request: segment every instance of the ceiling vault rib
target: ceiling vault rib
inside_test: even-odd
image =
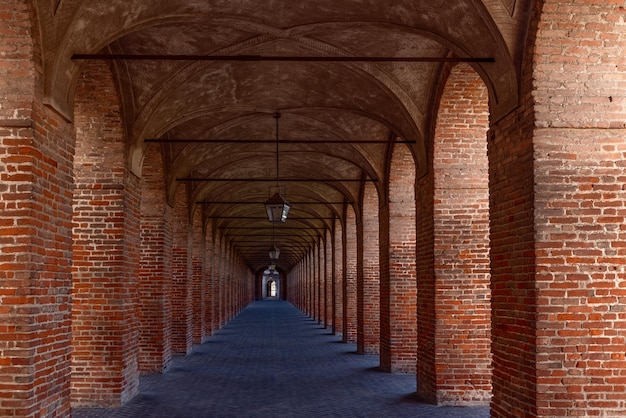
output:
[[[200,61],[255,62],[268,61],[291,62],[415,62],[438,63],[455,63],[459,62],[482,63],[494,63],[496,58],[490,57],[410,57],[404,56],[400,57],[382,56],[273,56],[251,55],[201,55],[161,54],[98,54],[76,53],[72,55],[72,60],[140,60],[163,61]]]

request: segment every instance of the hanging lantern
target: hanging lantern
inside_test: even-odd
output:
[[[265,205],[268,218],[270,222],[279,222],[283,223],[286,221],[290,207],[289,203],[277,192],[270,198],[265,202]]]

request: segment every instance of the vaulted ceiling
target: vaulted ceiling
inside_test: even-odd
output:
[[[215,228],[223,232],[252,269],[265,268],[272,234],[262,203],[273,191],[277,160],[281,179],[280,192],[293,204],[288,222],[275,226],[276,242],[281,249],[280,267],[288,271],[335,218],[343,215],[342,202],[357,202],[363,180],[374,181],[381,194],[387,170],[388,152],[394,141],[409,141],[419,172],[426,170],[426,142],[431,131],[438,93],[444,80],[446,62],[468,61],[489,87],[492,121],[507,113],[517,104],[519,74],[531,0],[325,0],[307,1],[281,0],[119,0],[97,1],[65,0],[35,0],[43,45],[45,101],[72,120],[74,88],[84,64],[91,59],[104,58],[112,63],[119,87],[127,139],[129,168],[141,176],[142,159],[146,146],[160,146],[166,161],[165,197],[172,203],[177,188],[190,183],[191,200]]]

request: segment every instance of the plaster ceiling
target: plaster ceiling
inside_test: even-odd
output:
[[[166,159],[166,197],[171,204],[178,187],[190,184],[192,202],[200,202],[191,210],[202,210],[207,222],[221,232],[254,271],[267,265],[272,225],[265,219],[263,204],[225,204],[216,202],[265,201],[275,183],[255,180],[276,176],[276,112],[280,112],[278,138],[294,142],[279,144],[279,176],[309,180],[280,183],[282,194],[294,203],[288,223],[274,227],[275,240],[281,249],[280,267],[288,271],[331,224],[332,218],[344,216],[342,202],[358,202],[362,179],[373,181],[383,194],[389,147],[397,140],[409,140],[419,173],[425,170],[427,132],[431,131],[434,104],[446,71],[442,62],[341,62],[318,59],[325,57],[372,57],[493,58],[493,62],[472,63],[489,88],[492,121],[507,113],[517,104],[519,66],[531,1],[525,0],[324,0],[308,1],[268,0],[171,0],[165,1],[127,0],[121,1],[35,0],[43,40],[44,78],[47,103],[71,119],[74,87],[86,59],[76,59],[75,54],[123,54],[134,57],[152,55],[160,59],[111,59],[120,90],[130,166],[139,175],[146,146],[160,146]],[[217,61],[205,59],[166,60],[163,55],[211,56],[318,57],[314,60]],[[182,181],[191,177],[229,181]],[[152,142],[148,140],[187,139],[183,142]]]

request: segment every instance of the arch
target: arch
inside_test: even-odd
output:
[[[440,100],[433,142],[432,163],[432,176],[418,180],[418,246],[419,250],[418,261],[418,346],[418,392],[421,398],[443,405],[487,405],[491,398],[491,311],[489,231],[489,200],[487,146],[487,134],[489,127],[489,98],[486,86],[470,66],[461,63],[451,69]]]

